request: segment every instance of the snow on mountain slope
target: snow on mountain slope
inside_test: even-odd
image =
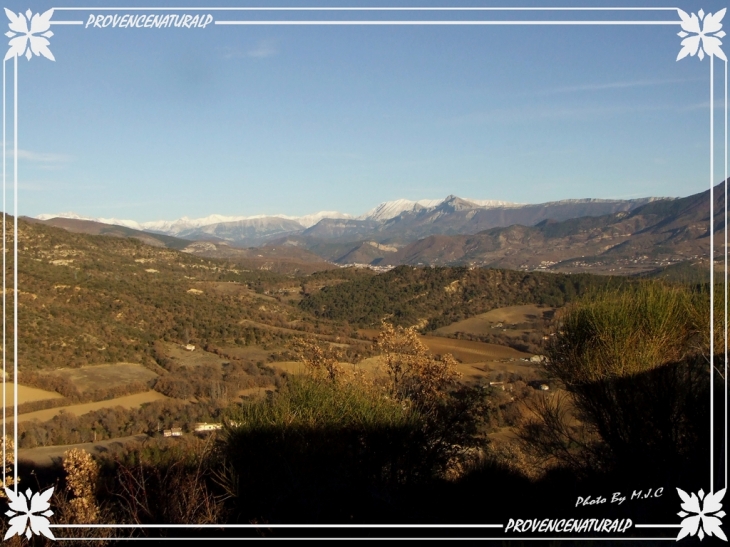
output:
[[[345,219],[353,218],[352,215],[331,211],[322,211],[314,214],[297,217],[280,214],[270,215],[236,216],[229,216],[213,214],[206,217],[196,218],[182,217],[173,221],[167,220],[150,221],[140,223],[136,221],[112,218],[100,218],[88,217],[72,212],[64,212],[56,214],[42,214],[35,217],[41,220],[48,220],[52,218],[64,218],[100,222],[106,224],[120,225],[135,229],[163,233],[169,235],[177,235],[208,226],[226,223],[262,219],[282,219],[291,220],[299,223],[303,229],[314,225],[324,218]]]
[[[296,222],[304,229],[310,228],[324,219],[364,220],[382,222],[398,217],[401,213],[415,211],[426,211],[448,206],[458,209],[480,209],[503,208],[516,209],[561,204],[562,205],[621,201],[619,200],[583,199],[570,199],[542,204],[524,204],[493,200],[463,199],[451,195],[443,199],[424,199],[416,201],[401,199],[384,202],[362,215],[356,217],[352,215],[335,211],[321,211],[313,214],[296,217],[282,214],[243,216],[229,216],[214,214],[199,218],[184,217],[174,220],[162,220],[143,222],[122,219],[86,217],[73,212],[67,212],[56,214],[42,214],[35,217],[42,221],[55,217],[93,221],[175,236],[192,233],[209,226],[261,219],[261,223],[244,223],[251,227],[256,226],[267,231],[265,225],[276,226],[278,218]],[[646,202],[661,198],[644,198]],[[445,212],[435,211],[436,217]]]
[[[418,208],[429,208],[437,206],[445,200],[441,199],[426,199],[415,201],[404,199],[399,199],[392,201],[384,202],[380,204],[373,209],[357,218],[360,220],[374,220],[379,221],[391,219],[406,211],[411,211]]]
[[[475,204],[481,207],[487,208],[504,207],[522,207],[526,205],[526,204],[495,200],[480,200],[476,199],[464,198],[466,202],[467,201]]]
[[[297,221],[306,228],[313,226],[325,218],[334,219],[354,219],[352,215],[335,211],[321,211],[317,213],[298,217],[282,217]]]

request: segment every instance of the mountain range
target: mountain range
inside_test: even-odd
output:
[[[562,220],[588,215],[594,216],[621,211],[627,211],[651,201],[663,198],[647,198],[632,200],[600,200],[594,199],[566,200],[541,204],[519,204],[501,201],[464,199],[451,195],[443,199],[411,201],[402,199],[382,203],[359,217],[334,211],[324,211],[299,217],[282,215],[228,216],[214,214],[203,218],[192,219],[185,217],[172,221],[161,220],[140,223],[132,220],[84,217],[74,213],[44,214],[36,216],[39,221],[60,218],[72,220],[82,220],[125,227],[130,229],[191,240],[224,241],[239,247],[257,246],[288,236],[337,240],[366,237],[401,245],[432,234],[472,234],[488,228],[518,224],[533,225],[545,219]]]
[[[630,200],[575,199],[537,204],[523,204],[463,199],[452,195],[442,200],[400,200],[384,203],[359,217],[339,213],[323,212],[297,218],[281,216],[227,217],[213,215],[200,219],[184,219],[137,224],[126,220],[124,225],[104,224],[114,219],[48,218],[54,215],[41,215],[38,220],[74,231],[139,238],[145,242],[177,249],[202,256],[259,261],[257,268],[270,268],[273,260],[278,264],[288,259],[296,261],[296,269],[314,270],[326,263],[367,265],[387,268],[397,265],[467,265],[515,269],[628,274],[645,272],[680,262],[709,258],[709,190],[684,198],[646,198]],[[715,187],[715,232],[720,233],[724,226],[724,189],[722,184]]]

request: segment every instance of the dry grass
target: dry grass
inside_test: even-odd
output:
[[[582,384],[613,378],[632,376],[684,358],[688,353],[697,328],[693,311],[696,298],[686,289],[657,283],[645,283],[631,290],[600,292],[566,307],[560,317],[563,324],[561,332],[553,339],[547,349],[551,360],[551,368],[567,385]],[[700,312],[697,317],[705,316]]]
[[[272,391],[275,389],[273,385],[269,387],[255,387],[243,389],[236,392],[236,395],[239,397],[260,398],[266,395],[267,391]]]
[[[275,370],[292,374],[302,374],[306,372],[306,368],[304,364],[300,361],[282,361],[273,363],[271,365]]]
[[[5,436],[0,439],[1,444],[0,449],[4,452],[5,456],[3,464],[5,477],[3,487],[0,491],[0,499],[8,497],[4,492],[4,488],[9,488],[15,484],[14,473],[15,464],[14,453],[15,444],[12,438]],[[18,478],[18,483],[20,482],[20,478]]]
[[[55,392],[39,389],[18,384],[18,403],[20,404],[44,400],[62,398],[62,395]],[[5,398],[6,406],[14,406],[14,383],[5,381]]]
[[[63,453],[63,467],[66,474],[66,490],[74,496],[70,501],[68,505],[69,512],[68,519],[64,518],[62,522],[89,524],[95,523],[99,516],[99,508],[96,501],[95,494],[96,486],[99,475],[99,467],[90,454],[83,449],[73,448]]]
[[[388,376],[392,396],[399,400],[408,401],[427,407],[437,404],[445,398],[448,390],[454,386],[461,377],[456,368],[457,363],[451,354],[447,353],[435,358],[417,333],[415,327],[406,328],[396,327],[384,322],[376,344],[381,353],[381,361]]]
[[[213,353],[204,351],[201,347],[196,347],[194,351],[189,351],[185,349],[179,344],[168,342],[164,344],[166,355],[177,363],[184,366],[193,366],[206,365],[221,366],[224,361],[221,357]]]
[[[246,359],[254,362],[261,361],[266,362],[272,353],[271,351],[265,350],[260,347],[255,345],[239,346],[232,346],[225,345],[220,346],[220,350],[228,356],[235,359]]]
[[[546,315],[550,316],[556,308],[539,307],[535,305],[522,305],[499,308],[437,329],[433,334],[442,335],[448,335],[460,332],[477,336],[495,333],[494,326],[499,323],[506,325],[541,322]]]
[[[526,378],[532,378],[540,368],[535,364],[521,361],[522,358],[530,358],[531,354],[520,352],[509,347],[500,345],[430,336],[419,336],[419,340],[435,355],[451,354],[457,360],[456,369],[462,376],[463,380],[469,382],[476,381],[482,378],[492,380],[500,373],[508,375],[514,373]],[[364,359],[356,364],[340,362],[342,368],[360,372],[370,378],[383,377],[385,373],[380,355]],[[273,363],[274,368],[290,374],[300,374],[306,372],[303,363],[298,361],[287,361]]]
[[[507,346],[473,341],[451,339],[434,336],[421,336],[420,339],[428,348],[433,353],[439,355],[449,353],[462,363],[478,363],[488,361],[494,361],[502,359],[514,359],[527,358],[532,356],[532,354],[521,352]]]
[[[79,392],[94,390],[101,387],[110,388],[126,385],[135,381],[146,382],[157,377],[155,373],[140,364],[120,362],[119,363],[88,366],[77,368],[64,368],[55,370],[50,374],[62,377],[72,382]]]

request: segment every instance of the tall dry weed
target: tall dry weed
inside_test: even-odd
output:
[[[332,347],[325,347],[319,342],[314,342],[303,339],[299,339],[295,341],[295,347],[301,360],[310,374],[317,378],[325,378],[334,383],[343,377],[343,369],[339,362],[342,354]]]
[[[2,437],[2,448],[5,454],[4,463],[4,488],[2,489],[0,489],[0,500],[7,497],[4,491],[4,489],[14,485],[15,483],[14,473],[15,461],[14,455],[15,445],[13,439],[6,436]],[[16,482],[20,483],[20,477]]]
[[[433,406],[444,399],[449,389],[456,385],[460,375],[456,369],[457,362],[449,353],[436,359],[421,341],[415,328],[396,327],[384,321],[377,345],[381,352],[381,361],[389,378],[391,396],[401,400],[407,400],[424,407]]]
[[[76,523],[92,524],[97,522],[99,515],[99,509],[95,494],[97,482],[99,477],[99,467],[90,454],[84,450],[75,448],[65,452],[63,456],[63,467],[66,474],[66,491],[74,496],[69,502],[71,513],[69,517]]]

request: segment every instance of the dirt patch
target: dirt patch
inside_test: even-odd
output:
[[[222,346],[219,348],[221,352],[233,359],[241,359],[256,362],[262,361],[266,363],[272,352],[254,345],[250,345],[248,346]]]
[[[152,390],[146,392],[125,396],[103,401],[73,405],[50,409],[37,411],[19,415],[18,422],[23,422],[35,420],[42,422],[48,421],[61,412],[64,412],[78,416],[90,412],[104,408],[112,408],[118,406],[129,409],[138,407],[145,403],[168,399],[169,398],[164,395]],[[9,417],[7,421],[11,422],[13,417]]]
[[[433,332],[437,335],[447,336],[460,332],[477,336],[494,333],[498,330],[507,329],[513,325],[529,327],[518,332],[512,331],[516,335],[521,335],[525,330],[530,331],[529,326],[533,324],[538,327],[544,320],[551,318],[556,308],[540,307],[533,305],[523,305],[500,308],[442,327]]]
[[[449,353],[455,358],[462,363],[475,363],[507,359],[513,359],[530,358],[532,354],[521,352],[509,347],[496,344],[490,344],[482,342],[452,339],[435,336],[421,336],[420,339],[428,348],[433,353],[437,355],[441,355]]]
[[[285,372],[291,374],[301,374],[306,372],[306,367],[302,362],[298,361],[282,361],[269,364],[276,372]]]
[[[121,362],[120,363],[86,366],[78,368],[64,368],[55,370],[49,374],[62,377],[72,382],[77,389],[81,392],[97,389],[101,387],[112,388],[129,384],[136,381],[145,383],[157,377],[155,373],[140,364]]]
[[[236,282],[216,282],[207,284],[215,293],[233,296],[238,296],[247,295],[249,296],[257,294],[255,292],[249,289],[246,285]]]
[[[20,404],[37,401],[62,398],[62,395],[54,392],[26,386],[18,384],[18,403]],[[14,383],[6,381],[5,386],[5,407],[14,406]]]

